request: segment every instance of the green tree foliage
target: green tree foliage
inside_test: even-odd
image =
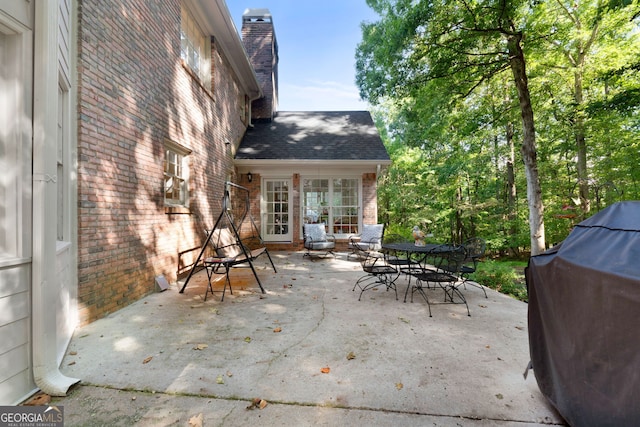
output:
[[[356,54],[359,85],[362,97],[379,106],[374,110],[394,163],[380,180],[380,211],[388,225],[406,233],[416,223],[434,233],[438,239],[460,241],[475,235],[486,237],[493,249],[512,254],[531,245],[529,205],[523,195],[530,191],[523,151],[514,149],[526,140],[526,127],[520,127],[522,106],[510,67],[509,36],[522,35],[522,53],[526,57],[532,110],[535,114],[537,145],[534,155],[540,175],[540,192],[545,205],[545,239],[552,243],[563,239],[589,206],[598,210],[618,200],[640,198],[640,158],[638,110],[640,94],[638,24],[638,1],[580,2],[545,0],[529,2],[371,0],[367,3],[380,15],[381,21],[363,24],[363,40]]]

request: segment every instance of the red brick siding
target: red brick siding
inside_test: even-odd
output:
[[[363,224],[374,224],[378,223],[377,214],[377,182],[375,173],[368,173],[362,175],[363,198],[362,196],[363,204]]]
[[[251,22],[249,23],[244,23],[241,31],[244,46],[251,63],[254,67],[258,81],[262,89],[264,97],[257,100],[252,103],[252,118],[257,119],[272,119],[277,109],[277,57],[275,49],[275,34],[272,22]]]
[[[179,263],[189,264],[197,254],[202,237],[204,228],[212,226],[219,213],[224,180],[234,174],[231,146],[224,142],[238,143],[245,129],[238,100],[244,96],[238,93],[229,62],[218,53],[213,42],[212,67],[215,71],[211,88],[204,88],[180,62],[180,0],[127,0],[116,2],[93,0],[81,0],[79,4],[79,71],[78,98],[79,120],[78,150],[79,174],[79,254],[78,265],[80,324],[86,324],[131,303],[154,290],[154,277],[162,273],[171,281],[176,279]],[[163,190],[164,142],[168,139],[190,148],[190,214],[165,214]]]

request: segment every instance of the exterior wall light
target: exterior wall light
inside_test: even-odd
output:
[[[248,172],[247,175],[248,182],[251,183],[253,178],[253,176],[251,172]]]

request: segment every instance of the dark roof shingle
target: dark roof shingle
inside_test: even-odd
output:
[[[236,154],[236,159],[271,160],[373,160],[388,161],[390,158],[368,111],[336,111],[334,112],[279,112],[273,121],[255,123],[253,127],[248,128]]]

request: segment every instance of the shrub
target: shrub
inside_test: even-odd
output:
[[[528,296],[525,283],[522,263],[505,262],[490,260],[478,264],[478,268],[474,274],[470,275],[470,279],[490,288],[524,302],[528,302]]]

